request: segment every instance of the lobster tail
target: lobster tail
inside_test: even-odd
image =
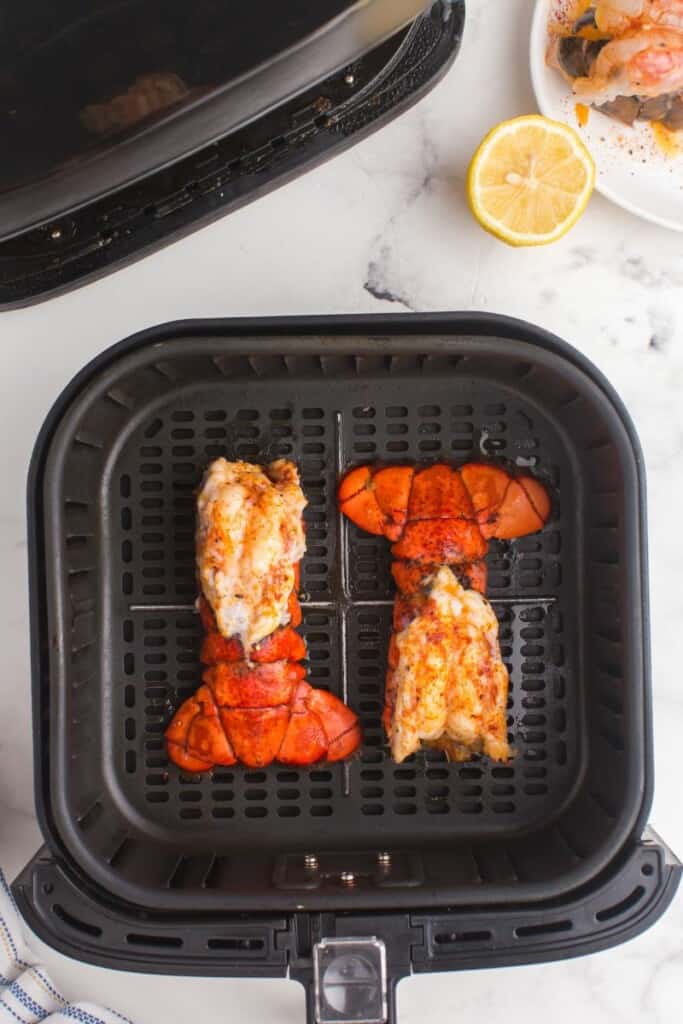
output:
[[[225,638],[218,631],[210,605],[201,597],[200,615],[207,632],[202,643],[200,657],[206,668],[202,676],[203,686],[178,709],[166,731],[168,757],[184,771],[198,772],[239,762],[250,768],[261,768],[276,760],[285,764],[304,766],[322,760],[335,761],[351,755],[361,743],[357,716],[340,700],[328,692],[314,690],[305,680],[305,668],[299,663],[306,657],[306,647],[302,637],[289,626],[281,627],[250,650],[248,661],[239,638]]]
[[[204,592],[199,598],[199,612],[205,633],[199,657],[205,667],[200,688],[177,710],[166,731],[167,756],[184,771],[197,772],[238,762],[259,769],[276,760],[291,765],[307,765],[325,759],[332,761],[348,756],[361,744],[357,716],[332,694],[314,690],[305,680],[306,643],[295,630],[302,618],[298,597],[299,565],[287,561],[287,553],[296,549],[301,531],[301,512],[305,503],[294,465],[281,461],[271,465],[266,474],[252,465],[218,460],[209,468],[199,499],[198,566]],[[218,621],[242,623],[241,634],[224,635]]]
[[[389,649],[383,720],[396,761],[401,761],[424,743],[445,750],[450,759],[462,760],[480,751],[499,761],[508,759],[506,716],[508,676],[498,649],[496,616],[484,598],[487,571],[484,560],[490,539],[512,539],[540,530],[550,515],[550,499],[544,487],[530,475],[514,477],[502,468],[488,464],[471,463],[456,469],[440,463],[418,471],[410,465],[377,469],[364,465],[353,470],[341,481],[338,493],[340,511],[362,529],[392,541],[392,573],[397,587],[392,636]]]
[[[502,468],[487,463],[470,463],[456,469],[440,463],[418,471],[413,466],[392,466],[379,469],[363,466],[350,471],[341,481],[338,491],[339,507],[343,514],[368,533],[384,536],[395,544],[391,552],[398,558],[435,563],[472,561],[484,556],[489,538],[512,539],[541,529],[550,514],[550,501],[544,486],[529,475],[514,477]],[[440,558],[431,557],[435,549],[441,552]]]

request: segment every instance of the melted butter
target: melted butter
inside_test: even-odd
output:
[[[577,122],[580,127],[584,127],[588,124],[590,113],[590,108],[582,103],[577,103],[575,106],[575,113]]]
[[[672,158],[680,154],[683,150],[681,137],[681,133],[670,130],[666,126],[659,122],[651,122],[651,129],[653,137],[658,149],[668,158]]]
[[[610,37],[595,26],[585,25],[575,32],[574,27],[579,19],[593,6],[595,0],[556,0],[551,9],[548,26],[551,34],[566,36],[574,35],[592,41]]]

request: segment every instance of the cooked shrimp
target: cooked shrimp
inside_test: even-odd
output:
[[[621,96],[657,97],[666,94],[674,94],[683,90],[683,33],[672,29],[646,28],[624,34],[621,38],[610,41],[601,49],[589,76],[576,78],[572,86],[575,95],[585,101],[597,105],[610,102]]]
[[[600,30],[614,36],[632,29],[643,27],[648,24],[668,28],[677,28],[683,30],[683,0],[596,0],[594,13],[595,23]]]

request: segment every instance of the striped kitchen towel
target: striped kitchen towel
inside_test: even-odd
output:
[[[0,1024],[36,1024],[40,1022],[51,1024],[132,1024],[129,1020],[114,1011],[99,1008],[89,1003],[69,1003],[59,992],[42,966],[36,962],[24,943],[20,916],[12,895],[1,870],[0,872]]]

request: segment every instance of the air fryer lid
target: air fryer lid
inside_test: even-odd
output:
[[[258,4],[241,2],[228,4],[199,0],[190,5],[174,0],[123,0],[113,4],[98,0],[95,4],[72,0],[55,5],[42,0],[33,0],[5,12],[0,50],[0,145],[4,155],[0,176],[0,238],[6,238],[78,206],[164,166],[244,124],[339,69],[408,24],[428,6],[424,0],[289,0],[286,5],[268,0]]]

